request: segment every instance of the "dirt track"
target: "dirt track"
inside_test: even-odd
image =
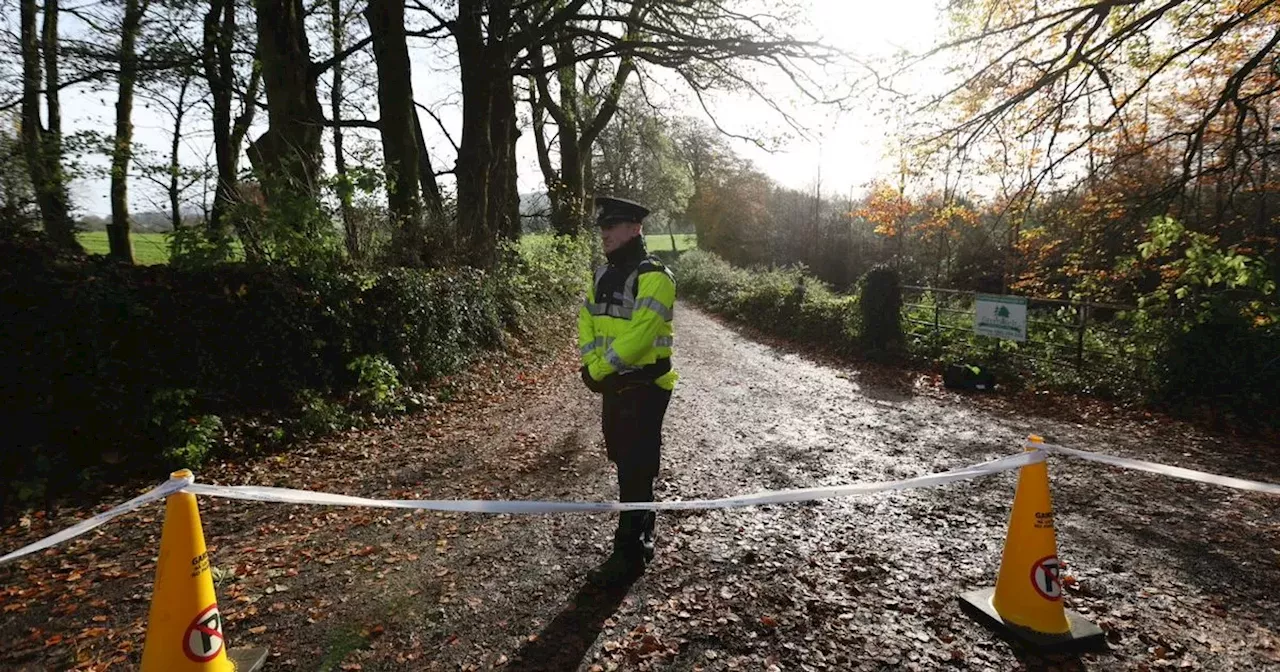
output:
[[[993,582],[1014,485],[1013,473],[939,488],[812,504],[660,516],[658,562],[627,591],[599,592],[584,585],[584,573],[606,555],[612,519],[588,514],[529,517],[421,514],[202,501],[230,643],[272,645],[271,670],[647,669],[710,670],[1012,669],[1053,665],[1060,669],[1280,669],[1280,500],[1055,458],[1051,464],[1061,558],[1071,567],[1067,603],[1108,630],[1109,652],[1043,660],[1007,645],[960,613],[955,595]],[[940,391],[917,376],[826,364],[752,340],[686,306],[677,317],[677,366],[683,376],[668,416],[660,498],[694,499],[770,489],[910,477],[1009,455],[1031,431],[1069,446],[1280,482],[1279,456],[1263,447],[1211,438],[1159,419],[1105,421],[1105,427],[1020,415]],[[507,362],[500,394],[477,394],[381,430],[356,433],[250,466],[208,469],[203,480],[313,488],[368,496],[609,499],[615,487],[598,430],[598,401],[578,384],[571,352],[543,370],[516,373]],[[137,665],[160,510],[152,507],[35,561],[0,570],[0,666],[10,669],[126,669]],[[6,531],[3,549],[10,549],[72,521],[71,516]]]

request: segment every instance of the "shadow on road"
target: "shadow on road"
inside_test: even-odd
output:
[[[1049,672],[1082,671],[1091,668],[1079,654],[1071,653],[1061,653],[1043,654],[1022,648],[1018,645],[1012,644],[1011,653],[1019,660],[1028,672]],[[1111,666],[1104,662],[1099,669],[1106,669]],[[1105,655],[1110,652],[1104,648],[1098,655]]]
[[[571,602],[541,632],[536,639],[525,644],[513,657],[513,662],[506,668],[513,672],[560,672],[577,669],[603,628],[604,622],[618,609],[638,576],[600,586],[588,581],[581,586]]]

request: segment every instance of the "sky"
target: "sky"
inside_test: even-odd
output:
[[[734,143],[739,153],[751,159],[778,183],[795,188],[810,188],[820,176],[824,191],[837,194],[859,189],[884,169],[891,170],[892,159],[886,159],[887,142],[894,130],[893,120],[883,113],[886,100],[866,96],[852,102],[852,110],[837,114],[815,110],[813,105],[796,105],[794,114],[802,121],[812,139],[797,137],[774,153],[766,152],[746,142]],[[930,46],[940,33],[938,12],[934,0],[894,0],[890,2],[863,0],[813,0],[810,17],[823,42],[867,59],[886,57],[900,50],[919,51]],[[717,109],[722,126],[741,127],[763,124],[779,125],[778,115],[759,100],[745,99],[726,101]]]
[[[745,135],[787,133],[787,137],[770,152],[744,141],[731,140],[730,145],[778,183],[798,189],[812,189],[820,178],[824,193],[841,195],[859,192],[877,173],[887,169],[886,144],[893,131],[893,121],[883,111],[883,100],[855,99],[844,113],[796,99],[794,90],[776,77],[764,76],[761,82],[772,98],[801,124],[804,133],[795,133],[767,103],[749,95],[712,96],[710,108],[720,128]],[[915,51],[928,47],[941,32],[936,0],[807,0],[808,26],[797,31],[816,36],[820,41],[867,59],[885,57],[900,50]],[[456,139],[461,117],[456,71],[447,68],[426,49],[413,49],[415,98],[436,110]],[[91,128],[109,133],[114,126],[114,85],[97,93],[79,87],[63,94],[64,134]],[[140,99],[134,108],[135,145],[162,154],[167,152],[170,122],[164,114]],[[85,178],[72,184],[72,197],[82,214],[109,215],[108,184],[106,178]],[[521,193],[540,191],[543,186],[531,135],[524,133],[517,147]],[[663,80],[659,74],[658,100],[673,113],[705,118],[705,113],[678,83]],[[203,118],[182,135],[182,161],[191,164],[210,162],[210,133]],[[131,181],[130,207],[135,212],[166,209],[166,199],[160,190],[137,179]],[[444,134],[424,117],[428,146],[437,170],[454,160],[454,150]],[[326,161],[332,168],[332,147],[326,147]],[[266,129],[253,128],[251,138]],[[834,85],[847,85],[851,82],[833,81]]]

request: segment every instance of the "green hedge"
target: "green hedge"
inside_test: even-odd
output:
[[[764,269],[748,270],[735,267],[712,253],[701,250],[692,250],[682,254],[677,262],[678,288],[681,296],[690,298],[711,311],[772,333],[804,340],[820,341],[841,351],[858,352],[861,333],[861,318],[856,297],[835,295],[827,285],[809,276],[803,269]]]
[[[490,273],[468,268],[426,271],[397,269],[374,273],[228,264],[196,271],[164,266],[129,267],[98,257],[60,255],[33,237],[0,240],[0,422],[5,428],[0,457],[3,496],[26,499],[75,487],[78,479],[106,471],[147,470],[197,463],[227,439],[223,419],[274,416],[295,433],[315,433],[339,427],[340,400],[383,412],[401,407],[396,393],[464,366],[476,353],[500,346],[504,332],[533,333],[550,312],[560,312],[578,300],[589,264],[583,243],[548,239],[509,248],[499,269]],[[281,439],[281,422],[266,433]]]

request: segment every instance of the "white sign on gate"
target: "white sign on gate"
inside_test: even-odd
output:
[[[1027,299],[1023,297],[977,294],[975,303],[974,334],[1025,342],[1026,338],[1027,312]]]

